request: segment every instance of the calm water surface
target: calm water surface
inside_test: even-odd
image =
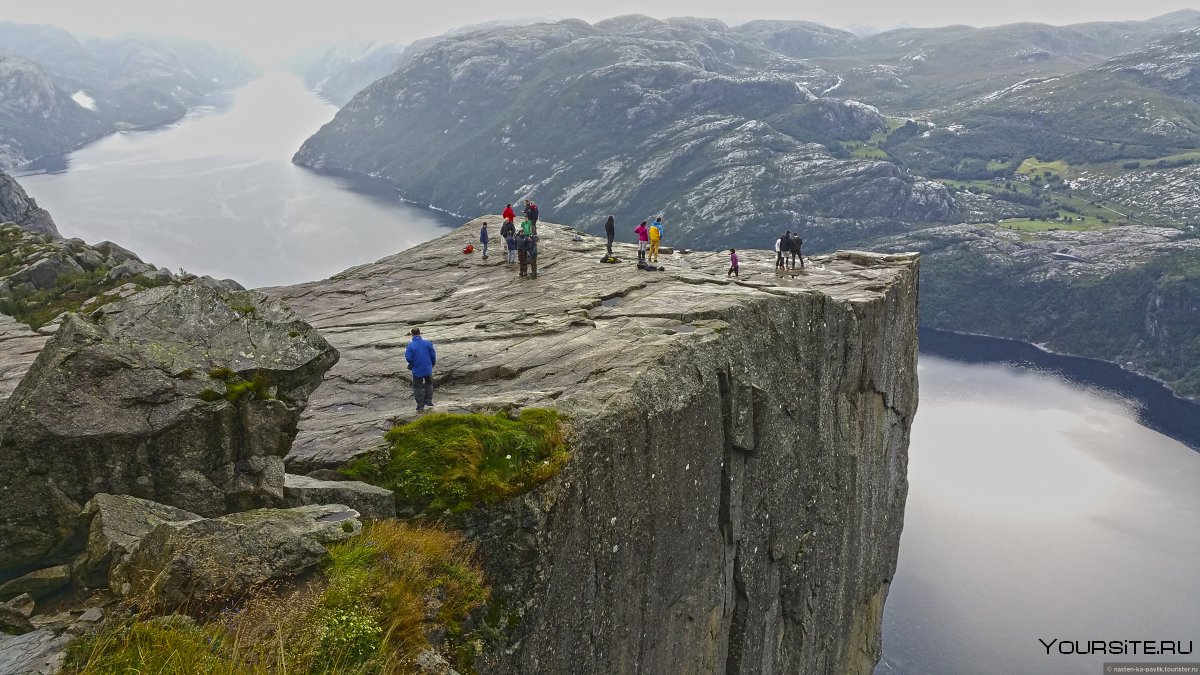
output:
[[[885,609],[884,660],[875,675],[1006,673],[1101,675],[1105,661],[1150,661],[1152,656],[1048,656],[1038,640],[1181,640],[1200,646],[1200,453],[1140,423],[1150,415],[1141,402],[1121,393],[1092,388],[1059,374],[1005,364],[965,363],[923,354],[919,363],[920,403],[910,443],[910,485],[898,569]],[[1200,407],[1178,408],[1178,414],[1200,415]],[[1165,661],[1200,662],[1196,654]]]
[[[327,277],[353,265],[372,261],[442,234],[444,226],[458,226],[463,220],[400,202],[391,186],[384,182],[322,175],[290,164],[290,158],[308,136],[333,117],[336,109],[305,89],[297,77],[283,73],[269,73],[249,85],[189,114],[181,123],[159,129],[116,134],[64,156],[49,157],[17,173],[23,187],[51,214],[65,237],[80,237],[92,243],[107,239],[128,247],[149,263],[222,278],[232,277],[249,287],[294,283]]]
[[[1129,398],[1139,385],[1117,382],[1114,395],[1079,383],[1068,375],[999,364],[964,363],[923,354],[920,363],[920,408],[912,432],[909,497],[898,570],[885,611],[883,674],[1099,673],[1104,657],[1046,656],[1037,638],[1081,640],[1200,639],[1200,455],[1150,427],[1200,444],[1196,408],[1157,401],[1140,404]],[[459,220],[400,202],[389,184],[318,175],[288,161],[301,142],[336,112],[289,75],[274,73],[164,129],[119,134],[64,156],[50,158],[19,174],[26,189],[52,213],[64,235],[120,242],[155,264],[236,279],[251,287],[319,279],[434,237]],[[976,361],[987,361],[997,345],[967,340]]]

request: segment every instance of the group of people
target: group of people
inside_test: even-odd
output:
[[[539,214],[537,205],[527,198],[524,202],[523,214],[525,218],[519,226],[515,224],[515,213],[511,204],[507,204],[502,214],[503,219],[499,234],[506,247],[506,265],[519,265],[519,276],[536,280],[538,249],[537,222]],[[487,259],[490,236],[486,220],[482,225],[479,236],[483,259]]]
[[[507,204],[502,214],[503,220],[499,233],[506,246],[506,264],[519,264],[519,276],[533,279],[537,278],[538,237],[537,232],[538,206],[530,200],[524,200],[523,221],[517,226],[512,204]],[[418,412],[433,406],[433,389],[432,374],[436,361],[436,351],[432,343],[422,338],[418,328],[413,328],[405,356],[413,376],[413,393]],[[656,217],[653,222],[643,221],[634,229],[639,241],[639,265],[658,261],[660,245],[665,227],[661,217]],[[801,252],[802,238],[788,230],[775,243],[777,271],[788,268],[795,269],[797,257],[800,261],[800,269],[805,268]],[[607,257],[611,258],[616,231],[614,217],[609,215],[604,225],[607,242]],[[488,257],[489,236],[488,225],[485,221],[481,228],[479,238],[484,260]],[[739,277],[739,265],[737,251],[731,248],[728,276]],[[463,252],[471,252],[469,245]]]
[[[799,256],[800,268],[804,269],[804,263],[801,248],[803,241],[798,235],[788,230],[778,239],[775,245],[775,250],[777,254],[776,267],[777,270],[788,269],[795,269],[797,258]],[[790,256],[790,263],[784,258]]]

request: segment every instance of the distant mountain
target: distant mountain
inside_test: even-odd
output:
[[[1188,29],[1078,72],[1059,76],[1032,78],[970,101],[937,117],[937,127],[889,142],[889,155],[918,171],[933,175],[949,175],[966,164],[1015,167],[1023,158],[1035,155],[1044,160],[1065,160],[1073,164],[1165,156],[1200,148],[1200,29]]]
[[[843,78],[835,95],[856,98],[890,112],[906,114],[930,114],[1030,79],[1068,74],[1099,63],[1128,50],[1137,49],[1182,29],[1200,26],[1200,12],[1186,10],[1146,21],[1098,22],[1063,26],[1023,23],[983,28],[960,26],[897,29],[856,39],[839,52],[827,54],[793,54],[815,59],[815,63]]]
[[[117,129],[160,124],[177,119],[211,92],[238,86],[256,75],[256,69],[237,54],[194,41],[145,36],[110,39],[79,39],[58,27],[0,22],[0,87],[7,93],[0,106],[0,168],[12,167],[48,153],[64,151]]]
[[[343,105],[366,86],[390,73],[396,68],[405,45],[400,43],[369,41],[347,41],[333,45],[305,50],[288,61],[286,67],[301,77],[307,86],[338,106]]]
[[[762,45],[780,35],[761,26],[730,28],[716,20],[625,16],[589,25],[580,21],[486,30],[442,39],[420,51],[396,71],[362,91],[300,149],[294,160],[299,164],[386,177],[402,185],[406,197],[462,213],[487,212],[532,195],[549,217],[598,227],[605,215],[615,213],[626,228],[653,214],[664,213],[677,242],[715,246],[771,239],[792,223],[808,222],[813,245],[830,245],[877,230],[903,229],[902,221],[937,221],[952,217],[955,206],[946,188],[911,176],[886,161],[835,157],[830,150],[844,140],[867,138],[885,128],[885,118],[867,105],[817,96],[838,81],[830,72]],[[851,35],[817,31],[832,40]]]

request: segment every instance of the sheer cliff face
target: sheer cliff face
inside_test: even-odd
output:
[[[869,673],[877,655],[882,607],[895,565],[905,497],[908,433],[916,405],[917,260],[909,255],[840,254],[808,261],[810,274],[791,281],[773,275],[773,253],[741,252],[741,279],[726,280],[727,253],[664,256],[665,272],[640,272],[630,264],[600,265],[602,242],[541,223],[543,252],[538,280],[520,280],[493,255],[488,262],[459,253],[461,242],[478,233],[478,220],[449,235],[327,281],[272,291],[322,331],[343,357],[311,401],[289,461],[293,469],[335,464],[372,449],[385,427],[413,417],[402,355],[408,327],[417,322],[439,348],[437,407],[452,411],[537,405],[558,407],[572,418],[574,457],[560,477],[514,503],[480,514],[471,527],[495,581],[496,594],[520,620],[509,634],[509,645],[481,669],[515,673],[714,672],[737,673]],[[632,247],[618,245],[618,254],[634,260]]]

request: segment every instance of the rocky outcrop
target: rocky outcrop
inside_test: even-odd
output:
[[[288,451],[307,398],[339,355],[318,334],[286,308],[253,291],[220,295],[195,285],[158,287],[106,305],[86,317],[70,313],[14,392],[0,407],[0,578],[15,576],[33,567],[68,561],[83,549],[86,530],[80,515],[85,503],[99,493],[134,495],[209,516],[283,503],[283,455]]]
[[[262,509],[233,514],[221,518],[162,523],[143,538],[125,560],[114,568],[111,579],[112,589],[123,596],[132,596],[160,607],[177,608],[189,605],[204,607],[246,594],[268,582],[287,579],[314,567],[325,558],[327,545],[348,539],[362,531],[357,512],[342,505],[320,505],[283,509]]]
[[[573,459],[558,477],[515,502],[483,512],[470,525],[508,612],[521,618],[486,671],[517,673],[705,672],[746,673],[786,672],[869,673],[878,654],[880,612],[894,571],[905,496],[908,433],[916,406],[917,259],[914,255],[840,254],[809,259],[806,276],[775,278],[772,253],[741,250],[741,278],[726,278],[727,253],[677,253],[664,258],[665,272],[641,272],[631,264],[599,264],[603,243],[555,225],[540,223],[542,255],[537,280],[520,279],[495,255],[486,263],[460,252],[459,241],[480,227],[475,220],[446,236],[326,281],[270,290],[321,330],[344,355],[306,412],[288,464],[296,468],[331,467],[373,450],[391,424],[415,417],[402,352],[413,324],[438,346],[435,403],[441,411],[482,411],[534,406],[556,407],[571,419]],[[633,247],[618,244],[618,255],[633,261]]]
[[[0,314],[0,403],[10,395],[35,359],[49,337],[38,334],[27,326],[4,314]]]
[[[290,507],[329,504],[344,504],[358,512],[363,518],[375,520],[385,518],[394,518],[396,514],[395,496],[392,491],[357,481],[343,480],[332,481],[318,479],[300,475],[285,474],[284,493],[286,505]]]
[[[21,186],[10,175],[0,171],[0,223],[12,222],[24,228],[32,231],[50,235],[56,238],[60,236],[50,214],[38,206],[35,200],[29,197]]]

